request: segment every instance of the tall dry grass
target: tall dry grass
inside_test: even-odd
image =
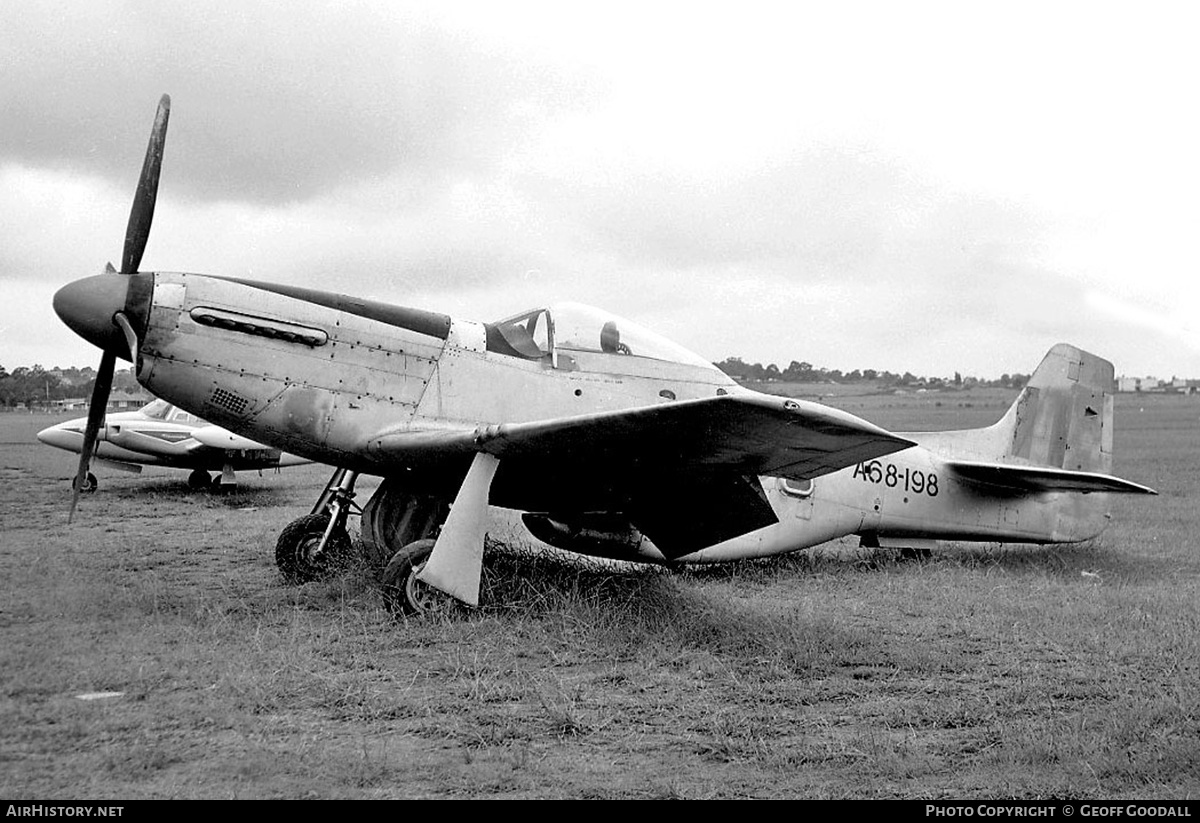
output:
[[[1123,397],[1118,416],[1118,470],[1163,492],[1156,500],[1119,500],[1112,526],[1097,542],[1071,547],[948,546],[919,563],[842,542],[786,558],[681,572],[585,563],[494,546],[488,551],[483,608],[447,619],[395,621],[382,606],[371,571],[357,567],[330,581],[290,589],[281,583],[271,560],[275,535],[286,521],[307,511],[325,477],[315,469],[245,480],[236,494],[194,496],[173,474],[108,475],[68,529],[64,514],[70,459],[23,440],[12,420],[0,422],[0,795],[9,798],[258,797],[997,797],[1194,798],[1200,769],[1200,580],[1194,499],[1200,405],[1173,398],[1129,404]],[[122,696],[89,701],[77,696],[106,690]]]

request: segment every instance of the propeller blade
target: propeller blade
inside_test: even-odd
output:
[[[165,93],[160,100],[137,189],[135,195],[126,232],[121,273],[129,274],[137,272],[147,241],[155,206],[170,109],[170,98]]]
[[[107,404],[113,380],[116,356],[108,351],[104,351],[91,398],[80,459],[74,486],[68,521],[70,523],[77,505],[79,495],[85,483],[100,425],[104,418]]]

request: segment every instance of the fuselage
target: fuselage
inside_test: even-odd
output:
[[[1079,542],[1096,536],[1107,526],[1108,494],[1100,493],[1083,494],[1066,492],[1019,493],[964,480],[948,469],[938,454],[920,445],[805,482],[766,477],[759,478],[780,522],[679,559],[685,562],[707,563],[766,556],[806,548],[849,535],[857,535],[874,544],[921,547],[928,541],[982,541],[1039,543]],[[898,433],[921,443],[923,433]],[[653,558],[652,548],[642,548]]]

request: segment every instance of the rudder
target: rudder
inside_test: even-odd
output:
[[[1113,363],[1073,346],[1059,343],[1049,351],[1005,417],[1013,429],[1006,456],[1033,464],[1070,470],[1108,474],[1112,472],[1114,377]]]

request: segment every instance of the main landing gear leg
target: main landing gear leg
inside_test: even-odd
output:
[[[353,488],[359,473],[338,467],[334,472],[310,514],[292,521],[282,531],[276,544],[276,563],[286,582],[298,584],[324,578],[335,572],[349,560],[352,553],[351,543],[346,527],[347,518],[356,508]]]

